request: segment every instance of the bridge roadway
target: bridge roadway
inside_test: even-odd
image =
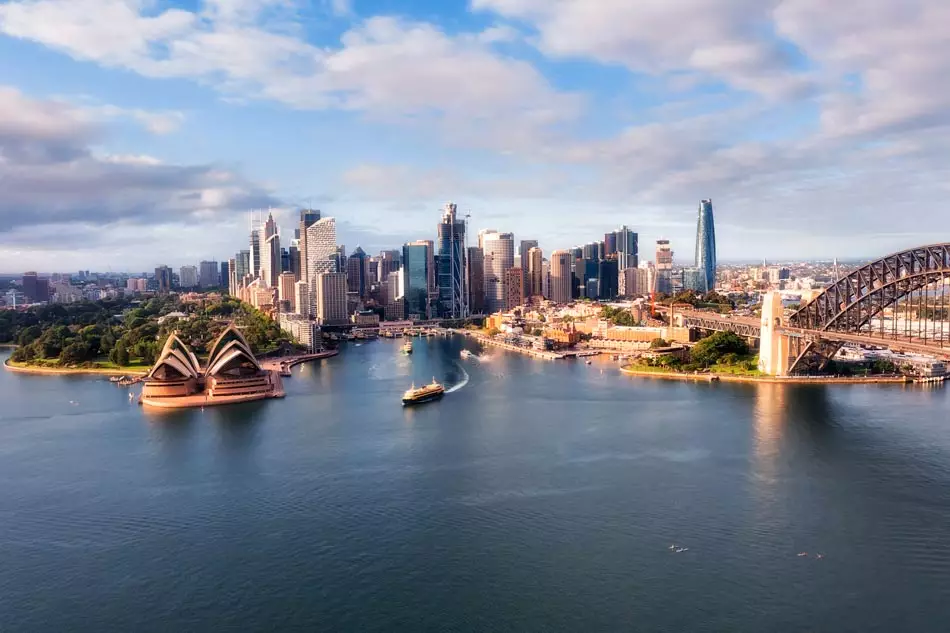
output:
[[[925,342],[918,339],[896,336],[875,336],[868,333],[849,333],[834,331],[825,331],[783,326],[774,331],[790,337],[801,338],[811,341],[820,339],[844,343],[881,346],[897,352],[915,353],[946,358],[950,358],[950,343],[942,344],[938,341]],[[761,334],[761,324],[757,318],[726,315],[696,310],[676,310],[674,318],[681,319],[684,327],[702,329],[713,331],[730,331],[747,338],[759,338]]]

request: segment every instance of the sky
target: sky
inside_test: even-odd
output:
[[[655,239],[670,238],[678,261],[692,260],[698,202],[713,199],[720,260],[870,257],[948,239],[950,178],[950,3],[945,0],[866,0],[860,4],[808,0],[0,0],[0,271],[141,270],[226,258],[246,246],[250,210],[272,208],[286,243],[298,208],[309,205],[337,219],[341,243],[373,252],[415,239],[434,239],[441,206],[451,200],[471,216],[470,232],[489,227],[539,241],[545,252],[599,239],[623,223],[639,232],[642,259],[651,259]]]

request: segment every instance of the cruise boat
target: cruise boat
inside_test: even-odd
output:
[[[411,341],[407,341],[403,347],[402,350],[405,354],[412,354],[413,350],[413,346]]]
[[[404,394],[402,400],[403,405],[412,405],[427,402],[441,398],[445,392],[444,386],[433,378],[432,383],[416,389],[414,384]]]

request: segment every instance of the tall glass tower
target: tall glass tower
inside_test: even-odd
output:
[[[444,207],[441,221],[438,226],[438,260],[437,271],[439,294],[438,316],[449,318],[462,318],[467,316],[468,302],[466,290],[466,270],[465,223],[457,218],[457,206],[453,203],[447,203]]]
[[[698,214],[695,259],[695,267],[702,271],[705,288],[704,292],[709,292],[715,289],[717,260],[716,255],[716,245],[712,200],[702,200],[699,206]]]

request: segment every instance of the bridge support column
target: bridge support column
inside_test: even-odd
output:
[[[784,310],[781,294],[775,291],[766,293],[763,299],[761,315],[761,328],[759,358],[759,370],[767,375],[780,376],[787,375],[789,370],[790,342],[788,337],[781,332]]]

